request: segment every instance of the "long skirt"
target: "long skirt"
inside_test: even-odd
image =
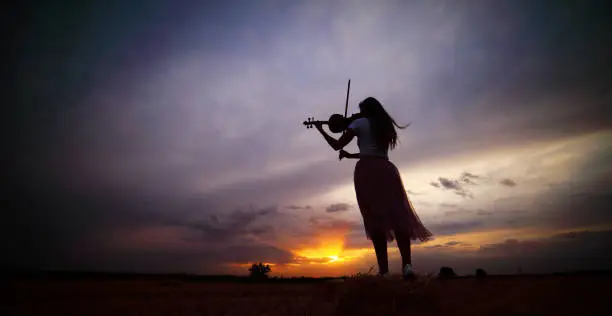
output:
[[[404,188],[401,177],[395,165],[386,158],[366,157],[359,160],[356,164],[354,174],[354,182],[357,200],[362,215],[367,238],[371,240],[373,236],[386,236],[387,242],[392,242],[400,232],[403,236],[409,236],[411,240],[427,241],[432,237],[432,233],[422,224],[411,203]]]

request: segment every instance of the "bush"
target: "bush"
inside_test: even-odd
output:
[[[444,266],[446,267],[441,267],[438,276],[440,278],[453,278],[457,276],[453,269],[450,267],[448,267]]]
[[[250,276],[250,277],[255,278],[268,278],[268,274],[272,271],[269,265],[264,265],[264,264],[260,262],[258,263],[253,263],[251,267],[249,268]]]
[[[476,270],[476,277],[483,278],[481,277],[485,277],[487,276],[487,272],[483,269],[480,268]]]

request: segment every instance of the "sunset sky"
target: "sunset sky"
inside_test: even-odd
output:
[[[0,223],[0,265],[25,268],[218,274],[247,274],[247,265],[258,260],[272,264],[272,276],[326,276],[365,272],[376,262],[371,244],[365,236],[353,186],[354,160],[341,160],[314,129],[306,129],[301,122],[312,116],[319,120],[344,111],[347,80],[352,79],[348,113],[358,113],[358,102],[369,96],[377,97],[399,124],[413,123],[399,133],[400,146],[389,155],[400,171],[409,196],[424,224],[435,234],[435,240],[413,245],[413,263],[417,273],[435,272],[442,266],[450,266],[463,275],[481,268],[493,273],[545,272],[612,267],[612,31],[607,24],[611,12],[595,2],[503,1],[296,1],[262,0],[250,1],[160,1],[105,1],[98,4],[52,5],[18,8],[1,22],[12,28],[10,58],[15,77],[9,82],[16,97],[3,111],[3,156],[9,187],[2,195],[4,219]],[[394,243],[389,245],[391,272],[399,272],[399,257]],[[355,140],[347,151],[358,152]]]

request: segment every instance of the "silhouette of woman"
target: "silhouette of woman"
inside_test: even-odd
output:
[[[359,208],[362,215],[367,239],[372,241],[375,251],[379,268],[379,275],[388,277],[387,243],[396,240],[402,259],[402,270],[405,280],[414,277],[411,259],[411,240],[418,240],[425,241],[431,238],[432,234],[421,222],[408,198],[400,175],[395,165],[389,161],[388,152],[396,147],[397,137],[395,127],[403,129],[409,125],[399,126],[386,111],[378,100],[372,97],[368,97],[359,104],[360,113],[364,116],[353,121],[348,127],[345,133],[337,140],[327,134],[323,129],[321,124],[314,125],[333,149],[340,152],[339,158],[352,158],[359,159],[354,169],[354,185]],[[342,149],[357,136],[359,154],[350,154]]]

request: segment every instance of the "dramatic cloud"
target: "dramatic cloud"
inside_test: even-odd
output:
[[[439,203],[440,207],[447,208],[456,208],[457,206],[457,204],[447,203]]]
[[[558,234],[548,238],[523,240],[509,239],[501,243],[485,245],[481,246],[479,251],[487,256],[510,257],[531,257],[532,259],[549,260],[552,265],[553,258],[565,258],[574,261],[580,258],[590,261],[597,259],[601,260],[601,265],[605,262],[612,262],[612,231],[590,231],[578,231]]]
[[[483,268],[488,272],[494,274],[535,273],[543,273],[598,269],[602,270],[607,269],[612,262],[612,231],[587,231],[556,234],[550,237],[518,240],[510,239],[494,244],[483,245],[475,249],[469,245],[459,241],[444,244],[437,244],[425,247],[414,256],[414,265],[418,267],[433,267],[425,271],[437,272],[437,268],[444,265],[450,266],[459,274],[473,274],[477,268]],[[391,267],[398,263],[399,258],[391,260]]]
[[[448,242],[443,245],[448,246],[453,246],[458,245],[463,243],[456,241],[450,241],[452,242]]]
[[[341,219],[337,219],[326,216],[314,216],[310,218],[309,223],[315,227],[316,227],[317,231],[328,231],[328,232],[332,230],[339,229],[343,231],[348,231],[360,229],[361,225],[357,222],[349,221]]]
[[[445,210],[444,215],[451,217],[454,216],[469,215],[473,213],[471,210],[461,208],[459,209],[450,211],[446,211]]]
[[[465,221],[463,222],[444,222],[432,224],[427,227],[436,235],[450,235],[462,232],[470,231],[485,225],[482,221]]]
[[[508,179],[508,178],[500,181],[499,183],[505,186],[512,187],[516,186],[517,185],[516,182],[511,179]]]
[[[308,205],[304,206],[289,205],[285,208],[292,210],[311,210],[312,208],[312,207]]]
[[[464,171],[458,179],[454,180],[443,177],[439,177],[437,182],[431,182],[430,184],[435,187],[453,191],[456,194],[464,198],[474,198],[473,194],[464,186],[469,185],[476,185],[473,179],[477,179],[480,177]]]
[[[486,254],[493,253],[493,254],[510,255],[515,256],[521,254],[532,254],[540,249],[537,248],[542,248],[541,243],[537,241],[528,241],[520,242],[515,239],[509,239],[504,242],[497,244],[481,246],[481,252]]]
[[[494,212],[483,210],[478,210],[476,214],[480,216],[486,216],[494,214],[492,213]]]
[[[336,203],[338,204],[333,204],[329,206],[326,208],[326,212],[331,213],[333,213],[345,211],[349,210],[350,206],[349,204],[345,203]]]
[[[424,248],[428,249],[445,248],[449,248],[459,246],[470,246],[470,244],[459,241],[450,241],[443,244],[436,244],[428,246],[424,246]]]
[[[467,184],[477,184],[473,181],[476,179],[479,179],[480,177],[471,173],[467,172],[464,172],[460,177],[460,181],[461,181]]]
[[[450,180],[446,178],[441,178],[443,177],[439,178],[439,181],[443,188],[453,190],[462,190],[462,186],[460,185],[458,181],[454,180]]]
[[[217,215],[213,215],[210,220],[197,221],[191,222],[169,222],[168,225],[174,225],[184,227],[198,231],[200,234],[199,238],[213,242],[227,242],[229,238],[236,238],[236,236],[253,235],[258,236],[272,234],[274,233],[274,228],[268,225],[253,227],[251,225],[254,221],[261,217],[268,216],[268,218],[278,213],[275,207],[266,209],[245,211],[239,210],[230,213],[225,221],[220,222]]]

